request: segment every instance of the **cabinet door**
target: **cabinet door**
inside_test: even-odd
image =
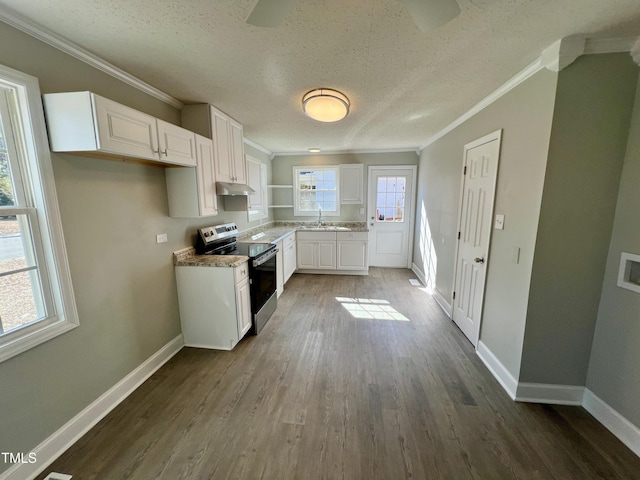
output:
[[[284,250],[284,256],[283,260],[284,266],[284,278],[283,283],[285,284],[289,279],[296,269],[296,244],[295,240],[287,243],[288,237],[283,242],[285,245]]]
[[[231,156],[230,131],[230,119],[223,113],[212,107],[211,109],[212,121],[212,133],[214,145],[214,154],[216,169],[216,177],[217,181],[226,182],[233,182],[233,176],[232,165],[230,160]]]
[[[328,241],[324,242],[317,242],[317,269],[336,269],[336,241]]]
[[[249,278],[246,278],[236,285],[236,304],[237,314],[238,338],[242,339],[246,333],[250,330],[252,322],[251,313]]]
[[[158,143],[160,155],[160,160],[169,163],[185,166],[196,166],[196,156],[195,133],[180,127],[157,119],[158,137]]]
[[[277,252],[276,257],[276,289],[278,298],[282,294],[283,290],[284,282],[284,255],[283,242],[281,241],[276,244],[279,251]]]
[[[209,139],[196,134],[197,167],[196,168],[197,172],[198,190],[198,197],[201,216],[209,216],[218,214],[218,210],[215,181],[216,181],[214,159],[213,142]]]
[[[363,204],[364,179],[364,168],[363,164],[355,164],[351,165],[340,165],[340,204]]]
[[[247,184],[247,166],[244,151],[243,130],[243,126],[231,119],[229,121],[231,136],[231,150],[230,161],[232,164],[233,177],[233,181],[237,183]]]
[[[99,142],[98,149],[107,152],[140,158],[158,160],[159,156],[156,118],[99,96],[93,95]]]
[[[367,252],[368,246],[367,242],[361,241],[337,241],[337,269],[342,270],[367,270]]]
[[[302,240],[297,242],[297,265],[299,269],[311,269],[316,268],[316,242],[312,241],[306,241]]]

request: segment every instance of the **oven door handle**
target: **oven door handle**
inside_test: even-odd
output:
[[[276,255],[279,250],[277,247],[275,248],[270,250],[264,254],[257,258],[253,260],[253,267],[255,267],[259,266],[263,264]]]

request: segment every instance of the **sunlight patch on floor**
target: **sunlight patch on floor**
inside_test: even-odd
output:
[[[361,319],[389,320],[398,321],[411,321],[393,308],[387,300],[340,297],[335,297],[342,305],[354,318]]]

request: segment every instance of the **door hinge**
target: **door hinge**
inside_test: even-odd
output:
[[[466,175],[467,171],[467,166],[464,166],[463,176],[464,175]]]
[[[456,293],[454,290],[453,295],[453,296],[454,301],[456,297]]]
[[[457,235],[457,239],[460,239],[461,237],[461,232],[459,231]]]

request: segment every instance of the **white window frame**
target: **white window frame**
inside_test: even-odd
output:
[[[60,217],[38,79],[0,64],[0,86],[13,92],[19,115],[12,116],[12,122],[20,122],[12,128],[22,132],[21,146],[24,151],[18,156],[20,184],[13,187],[16,191],[24,188],[26,195],[20,195],[26,204],[0,208],[0,215],[27,215],[30,224],[35,260],[39,270],[42,288],[42,300],[45,317],[38,321],[0,335],[0,362],[4,361],[77,327],[79,323]]]
[[[300,188],[299,175],[300,172],[309,171],[331,171],[335,172],[336,180],[335,192],[336,198],[336,210],[331,211],[329,210],[322,210],[322,217],[333,217],[340,216],[340,170],[339,165],[334,165],[332,166],[293,166],[293,192],[294,216],[311,216],[315,217],[319,215],[318,211],[303,210],[300,208],[301,200],[301,192],[305,191]]]

